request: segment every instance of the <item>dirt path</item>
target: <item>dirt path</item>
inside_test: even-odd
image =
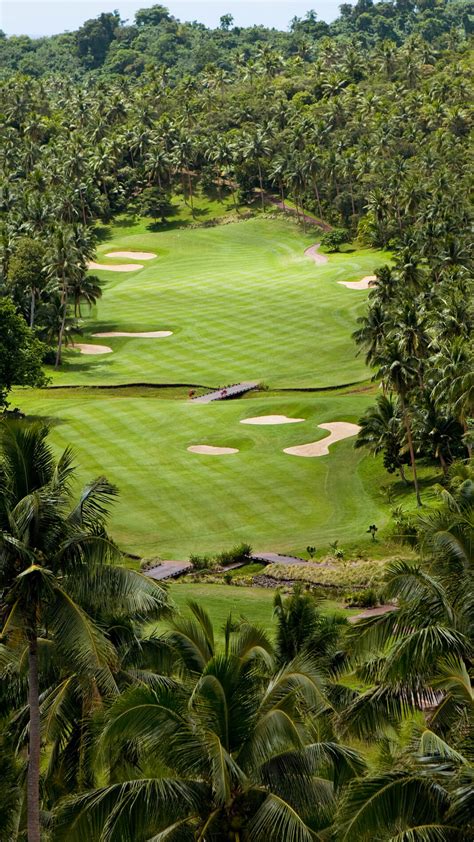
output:
[[[396,610],[396,606],[386,604],[373,608],[367,609],[359,614],[349,617],[349,622],[354,623],[361,619],[366,619],[372,617],[378,616],[382,616],[386,614]]]
[[[325,255],[319,253],[318,250],[320,243],[316,243],[305,250],[304,255],[312,259],[315,263],[320,265],[328,263],[328,257]]]

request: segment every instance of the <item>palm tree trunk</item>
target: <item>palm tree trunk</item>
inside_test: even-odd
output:
[[[29,688],[28,692],[29,710],[29,744],[27,782],[27,822],[28,842],[40,842],[40,814],[39,791],[40,761],[40,722],[39,699],[38,658],[38,647],[36,635],[33,631],[29,637],[28,654],[28,670]]]
[[[67,290],[65,287],[65,283],[63,278],[63,288],[62,301],[63,311],[61,323],[59,332],[58,337],[58,342],[55,365],[56,370],[60,366],[61,362],[62,347],[64,336],[65,326],[67,314]]]
[[[405,474],[404,468],[402,464],[399,464],[398,469],[399,467],[399,470],[400,476],[403,482],[408,485],[409,484]]]
[[[413,478],[417,503],[418,506],[422,506],[421,496],[420,495],[417,475],[415,455],[414,450],[410,422],[408,414],[405,407],[404,401],[401,397],[401,405],[409,449],[411,465],[413,473]]]
[[[31,291],[30,306],[30,328],[34,328],[35,314],[35,291],[33,287],[32,287]]]
[[[259,159],[257,162],[258,164],[259,184],[260,184],[261,200],[262,210],[264,210],[264,202],[263,181],[262,172],[261,167]]]

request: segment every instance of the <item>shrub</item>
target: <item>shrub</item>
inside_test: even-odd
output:
[[[212,568],[215,566],[215,562],[211,556],[206,554],[198,555],[200,554],[191,554],[189,560],[193,566],[193,569],[197,571],[207,570]]]
[[[347,242],[349,238],[349,234],[347,230],[343,228],[334,228],[333,230],[324,234],[321,238],[321,244],[328,252],[335,252],[339,251],[340,247],[343,243]]]
[[[231,549],[224,551],[215,556],[215,563],[224,567],[234,563],[243,562],[247,561],[250,557],[252,553],[252,547],[246,543],[242,543]]]
[[[377,606],[379,601],[376,589],[372,588],[368,588],[360,591],[357,591],[346,594],[345,601],[348,607],[372,608]]]

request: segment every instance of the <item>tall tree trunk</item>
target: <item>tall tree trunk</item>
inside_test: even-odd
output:
[[[30,307],[30,328],[34,328],[35,314],[35,290],[33,286],[31,290]]]
[[[28,692],[29,710],[29,743],[27,781],[27,822],[28,842],[40,842],[40,813],[39,790],[40,762],[40,720],[39,697],[38,662],[38,647],[36,635],[33,631],[29,637],[28,654],[28,672],[29,688]]]
[[[61,364],[62,346],[64,337],[66,317],[67,317],[67,289],[64,277],[63,278],[63,286],[61,298],[61,302],[63,310],[60,328],[58,336],[58,343],[56,355],[55,368],[58,369]]]
[[[193,195],[192,178],[190,173],[188,170],[188,183],[189,191],[190,203],[193,219],[194,217],[194,212]]]
[[[261,196],[261,200],[262,210],[264,210],[264,200],[263,181],[262,172],[261,168],[260,161],[258,161],[258,168],[259,180]]]
[[[401,405],[409,449],[411,465],[413,473],[413,479],[417,503],[418,506],[422,506],[421,496],[420,496],[417,473],[415,456],[413,444],[410,420],[406,409],[404,400],[401,397]]]
[[[405,474],[404,468],[402,464],[400,464],[398,465],[400,476],[403,482],[407,485],[409,484]]]

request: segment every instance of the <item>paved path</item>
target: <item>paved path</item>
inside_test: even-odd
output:
[[[211,402],[235,397],[257,388],[259,381],[249,381],[231,385],[222,389],[216,390],[200,397],[192,398],[192,402],[197,403],[206,404]]]
[[[367,609],[359,614],[349,617],[349,622],[354,623],[361,619],[365,619],[376,616],[381,616],[396,610],[396,606],[386,604],[376,607]]]
[[[190,570],[192,566],[191,562],[169,561],[164,561],[157,566],[144,571],[145,575],[155,580],[163,580],[177,577]]]
[[[298,565],[303,564],[307,566],[308,562],[302,558],[282,555],[275,553],[255,553],[250,556],[252,561],[262,561],[271,564],[275,564]]]

